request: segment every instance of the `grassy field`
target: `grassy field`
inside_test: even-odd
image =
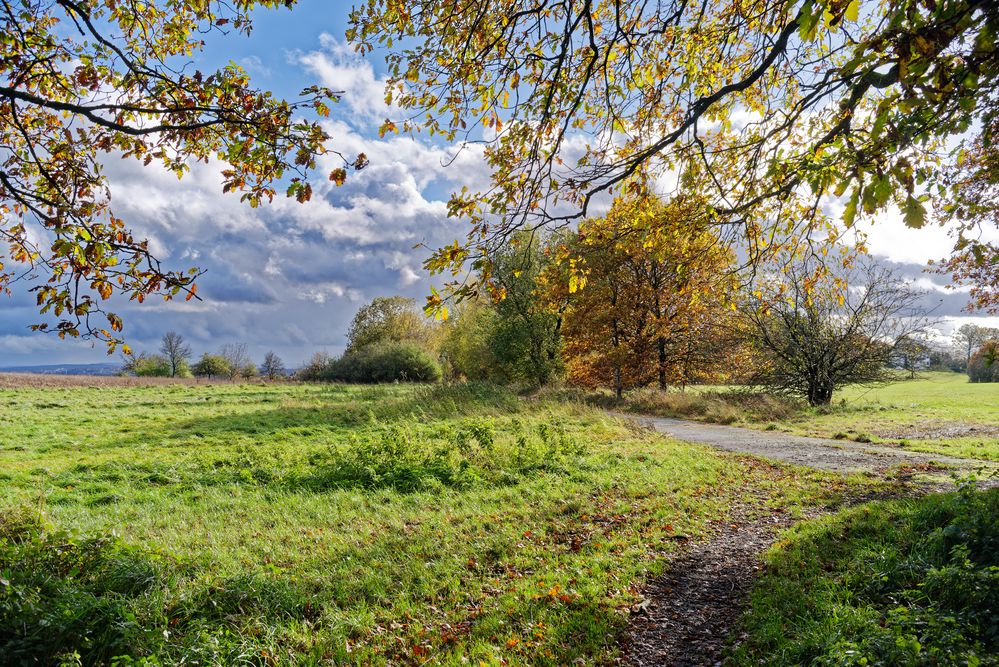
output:
[[[666,555],[709,533],[736,501],[766,511],[797,512],[802,505],[837,503],[861,484],[773,466],[663,439],[578,404],[520,400],[502,390],[483,387],[184,385],[75,387],[27,386],[0,388],[0,663],[101,663],[126,654],[124,664],[220,664],[609,664],[640,582],[663,567]]]

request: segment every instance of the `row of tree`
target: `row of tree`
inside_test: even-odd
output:
[[[192,361],[193,351],[182,335],[172,331],[163,336],[158,353],[148,353],[130,354],[125,357],[121,372],[125,374],[146,377],[177,377],[181,378],[202,377],[210,379],[221,378],[232,380],[237,378],[250,379],[260,376],[270,380],[286,376],[284,364],[274,352],[268,352],[259,367],[252,360],[244,343],[221,345],[217,353],[205,353],[196,361]]]
[[[813,404],[828,404],[837,388],[850,384],[882,382],[893,377],[892,367],[915,371],[932,364],[964,370],[991,330],[962,326],[956,338],[968,355],[934,349],[927,344],[930,321],[920,307],[922,294],[893,272],[869,260],[802,252],[788,257],[782,264],[746,277],[738,269],[736,257],[707,218],[706,207],[694,196],[664,200],[648,196],[617,199],[605,217],[586,220],[575,230],[544,235],[517,233],[479,269],[480,294],[458,304],[444,323],[426,318],[413,300],[399,297],[378,298],[358,312],[350,329],[347,351],[339,358],[319,356],[301,372],[304,379],[362,381],[433,379],[438,376],[539,386],[558,378],[586,387],[609,387],[619,396],[627,389],[651,385],[682,388],[691,383],[744,383],[802,397]],[[412,367],[393,361],[406,356]]]

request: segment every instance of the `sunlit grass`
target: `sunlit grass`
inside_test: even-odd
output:
[[[759,464],[670,441],[578,404],[519,400],[507,391],[486,387],[214,385],[116,388],[15,389],[0,391],[0,507],[42,513],[50,526],[0,550],[0,574],[27,595],[21,608],[0,597],[0,662],[16,662],[76,650],[86,662],[123,654],[204,664],[347,663],[519,664],[605,663],[613,659],[617,637],[643,578],[661,569],[667,556],[687,540],[704,538],[737,497],[795,510],[800,504],[831,502],[859,483]],[[90,564],[76,570],[66,559]],[[119,585],[138,577],[143,585]]]

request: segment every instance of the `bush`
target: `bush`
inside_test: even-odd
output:
[[[411,342],[390,342],[373,344],[346,353],[338,359],[330,359],[327,355],[318,354],[296,374],[300,379],[308,381],[337,381],[355,383],[414,382],[438,382],[442,374],[440,365],[425,349]]]

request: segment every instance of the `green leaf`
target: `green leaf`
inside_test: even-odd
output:
[[[926,219],[926,214],[925,209],[921,202],[913,196],[909,195],[906,200],[903,210],[904,222],[907,227],[915,229],[920,229],[925,225]]]

